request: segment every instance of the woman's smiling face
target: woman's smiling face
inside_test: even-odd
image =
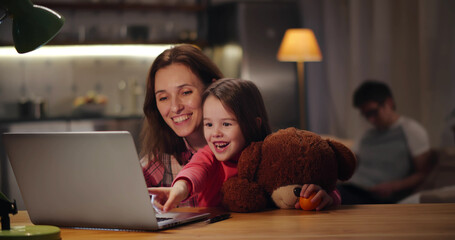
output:
[[[182,64],[176,63],[168,66],[157,71],[155,77],[155,94],[157,107],[164,120],[175,133],[181,137],[187,137],[193,134],[199,134],[198,131],[200,129],[202,122],[202,115],[201,96],[204,90],[204,86],[201,80],[186,66]]]

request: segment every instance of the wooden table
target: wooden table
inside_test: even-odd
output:
[[[256,213],[233,213],[230,219],[211,224],[200,222],[157,232],[124,232],[96,230],[61,229],[62,239],[152,239],[196,239],[200,240],[207,239],[414,239],[455,239],[455,203],[451,204],[365,205],[342,206],[334,210],[315,212],[308,212],[300,210],[273,210]],[[22,211],[12,217],[12,225],[31,225],[26,211]],[[188,211],[205,211],[206,209],[195,208]]]

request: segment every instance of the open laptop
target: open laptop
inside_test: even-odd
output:
[[[27,210],[31,220],[35,224],[42,224],[64,227],[116,229],[135,230],[157,230],[207,218],[208,213],[172,213],[156,214],[149,196],[134,143],[133,139],[129,132],[123,131],[117,132],[72,132],[50,133],[4,133],[3,138],[6,150],[19,186]]]

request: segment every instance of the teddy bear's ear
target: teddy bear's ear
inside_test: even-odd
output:
[[[243,150],[239,159],[238,166],[238,177],[246,179],[250,181],[254,181],[256,174],[256,172],[258,168],[262,158],[262,153],[261,151],[263,142],[252,142],[250,145]]]
[[[338,164],[338,179],[345,181],[349,179],[353,174],[356,167],[356,158],[354,154],[349,148],[342,144],[336,141],[329,139],[326,140],[333,150],[334,150]]]

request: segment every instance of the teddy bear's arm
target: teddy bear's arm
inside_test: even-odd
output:
[[[249,182],[248,180],[237,177],[233,177],[224,182],[222,189],[223,200],[222,201],[223,206],[230,211],[237,212],[253,212],[260,211],[266,208],[269,201],[266,193],[257,183],[253,182]]]

